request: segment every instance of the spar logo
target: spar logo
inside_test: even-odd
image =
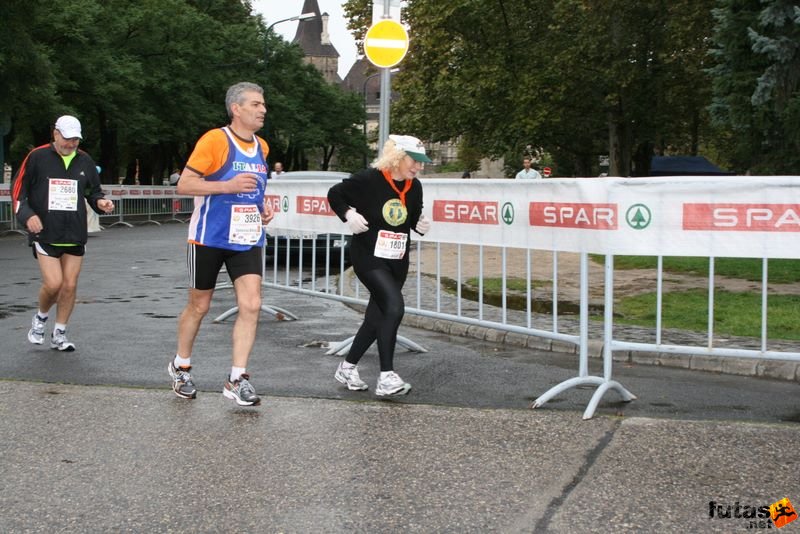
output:
[[[566,203],[532,202],[529,207],[530,226],[589,229],[594,230],[616,230],[618,226],[618,208],[617,204],[599,203]]]
[[[498,202],[494,201],[438,200],[435,200],[433,206],[433,221],[468,224],[499,225],[499,211]]]
[[[330,207],[326,197],[310,196],[298,196],[296,201],[297,213],[301,215],[314,215],[335,216],[335,212]]]
[[[505,224],[509,225],[513,224],[514,220],[514,216],[515,212],[513,204],[507,201],[502,208],[502,219]]]
[[[642,230],[649,226],[652,220],[652,215],[650,210],[645,204],[633,204],[626,212],[626,216],[625,216],[627,224],[634,230]]]
[[[789,499],[785,497],[770,505],[753,506],[742,504],[737,500],[734,504],[709,501],[708,515],[710,519],[731,519],[744,520],[746,529],[770,529],[775,528],[779,529],[796,520],[798,516]]]
[[[685,203],[683,207],[683,230],[720,231],[796,232],[800,232],[800,205],[794,204],[699,203]]]
[[[281,197],[278,195],[265,195],[265,203],[269,205],[275,213],[280,213],[282,210],[281,205]],[[288,199],[285,199],[285,203],[286,209],[282,211],[289,211],[288,210]]]

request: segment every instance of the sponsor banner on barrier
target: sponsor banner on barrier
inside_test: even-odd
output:
[[[800,193],[797,176],[775,177],[703,177],[552,179],[539,181],[423,179],[425,205],[424,212],[432,221],[431,231],[423,238],[413,235],[413,239],[590,253],[625,255],[639,255],[800,258]],[[327,191],[333,181],[286,181],[270,182],[266,196],[277,214],[270,228],[325,232],[347,233],[347,227],[335,216],[327,202]]]
[[[136,198],[140,197],[157,199],[162,198],[169,198],[178,197],[174,186],[121,186],[117,185],[113,186],[104,184],[103,187],[104,194],[110,197],[131,197]]]
[[[797,176],[774,177],[701,177],[554,179],[526,182],[507,180],[462,180],[422,179],[426,198],[424,212],[434,224],[426,237],[413,235],[412,239],[603,254],[688,256],[800,258],[800,195]],[[336,217],[327,202],[327,190],[335,181],[270,181],[266,198],[277,215],[269,229],[309,232],[348,233],[347,226]],[[118,199],[179,198],[173,186],[105,186],[104,191],[109,197]],[[10,200],[10,189],[0,188],[0,199]]]

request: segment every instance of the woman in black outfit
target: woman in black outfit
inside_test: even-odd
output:
[[[391,135],[384,145],[381,156],[370,168],[356,173],[331,188],[328,193],[329,204],[342,221],[346,222],[353,234],[350,255],[355,273],[371,294],[364,320],[355,337],[348,355],[335,372],[335,378],[351,390],[365,390],[369,387],[360,379],[356,365],[369,347],[377,340],[381,371],[375,391],[378,396],[407,394],[411,387],[394,372],[393,361],[398,329],[404,314],[404,302],[402,291],[409,268],[408,250],[411,228],[422,236],[430,229],[430,221],[422,215],[423,201],[422,185],[416,176],[430,160],[426,155],[424,146],[416,137]]]

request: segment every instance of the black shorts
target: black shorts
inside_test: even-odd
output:
[[[84,256],[86,249],[85,245],[79,245],[57,246],[33,241],[31,245],[34,258],[38,258],[38,254],[49,257],[60,258],[63,254],[67,254],[75,256]]]
[[[198,245],[189,242],[187,249],[187,264],[189,272],[189,286],[194,289],[203,290],[213,289],[217,283],[217,277],[224,263],[231,281],[235,281],[238,277],[249,274],[263,275],[263,249],[259,246],[255,246],[245,251],[236,251],[213,247]]]

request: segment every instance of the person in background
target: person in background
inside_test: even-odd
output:
[[[284,173],[283,164],[280,162],[276,162],[274,165],[272,172],[272,175],[276,177],[280,176]]]
[[[169,176],[169,180],[168,182],[170,186],[177,186],[178,183],[180,179],[180,173],[179,169],[175,169],[171,175]]]
[[[17,219],[28,231],[29,243],[38,262],[42,277],[38,298],[38,310],[34,315],[27,336],[29,342],[38,345],[44,344],[46,323],[53,305],[57,306],[54,328],[50,340],[50,349],[71,352],[77,347],[67,339],[67,325],[75,305],[78,280],[87,243],[87,205],[97,213],[112,213],[115,203],[104,197],[96,164],[86,152],[77,149],[82,137],[81,124],[75,116],[65,115],[58,118],[53,129],[53,142],[36,148],[27,155],[19,169],[11,191]]]
[[[523,169],[517,173],[515,179],[542,179],[541,174],[536,170],[531,167],[532,161],[530,157],[527,156],[523,158]]]
[[[364,318],[344,361],[340,363],[334,375],[335,379],[351,390],[367,390],[368,386],[359,376],[357,365],[366,350],[377,340],[380,363],[380,373],[375,391],[378,396],[404,395],[412,388],[395,372],[393,363],[397,334],[405,309],[402,291],[409,268],[408,250],[411,229],[423,236],[430,228],[430,222],[423,214],[423,189],[417,175],[430,160],[422,143],[413,136],[390,135],[383,148],[381,155],[371,168],[356,173],[330,188],[327,196],[332,209],[341,220],[347,223],[353,235],[350,253],[354,271],[359,279],[371,293]]]
[[[95,233],[99,232],[103,230],[99,222],[99,215],[92,209],[87,200],[83,200],[87,205],[87,233]],[[95,166],[99,177],[102,172],[101,166]]]
[[[261,86],[247,82],[240,82],[228,88],[225,103],[231,121],[228,126],[207,131],[197,142],[177,185],[177,194],[195,196],[195,205],[189,226],[187,253],[189,284],[188,303],[179,317],[176,355],[167,363],[174,393],[181,398],[196,398],[196,389],[190,373],[193,348],[202,321],[209,310],[218,275],[224,263],[233,284],[238,310],[232,336],[232,365],[223,382],[223,395],[242,406],[260,405],[260,399],[251,383],[246,368],[256,335],[261,302],[261,286],[263,267],[264,226],[271,221],[274,214],[265,199],[268,170],[266,160],[269,148],[265,140],[255,134],[263,128],[267,110]]]

